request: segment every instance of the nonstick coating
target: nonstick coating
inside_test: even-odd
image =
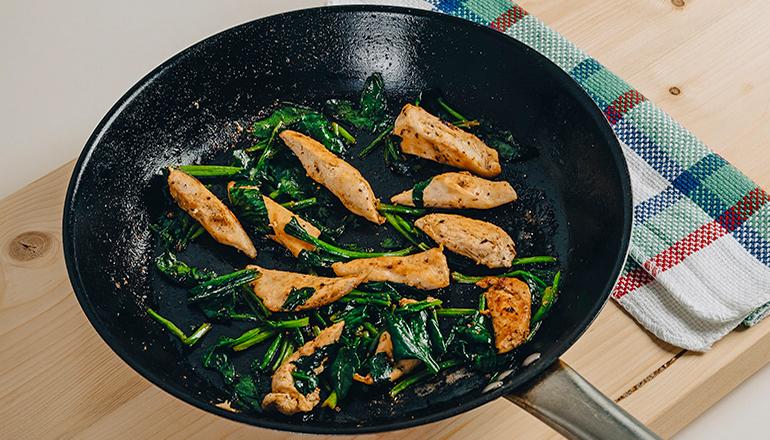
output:
[[[74,172],[65,205],[63,241],[67,265],[74,290],[88,318],[110,347],[144,377],[184,401],[222,416],[263,427],[318,433],[358,433],[397,429],[446,418],[492,400],[539,374],[573,343],[601,309],[625,259],[630,231],[630,183],[618,141],[592,101],[564,72],[539,54],[513,39],[467,21],[434,13],[399,8],[360,6],[304,10],[253,21],[208,38],[167,61],[134,86],[104,118],[87,143]],[[345,401],[341,412],[324,411],[320,416],[291,418],[271,413],[260,414],[230,413],[211,404],[228,396],[214,376],[200,367],[200,349],[189,353],[143,313],[146,306],[157,307],[186,328],[202,319],[185,304],[183,291],[169,287],[152,270],[153,243],[149,225],[162,208],[160,170],[167,166],[210,158],[227,149],[239,137],[238,130],[280,100],[315,104],[329,97],[355,97],[369,73],[382,72],[390,102],[401,104],[426,89],[440,90],[456,107],[511,131],[525,144],[537,146],[539,158],[507,167],[503,178],[511,180],[522,198],[511,209],[490,217],[511,231],[522,255],[548,251],[558,255],[564,280],[559,301],[533,341],[522,348],[521,357],[540,351],[541,360],[509,376],[501,388],[482,394],[486,378],[465,372],[434,382],[436,392],[426,395],[409,390],[395,402],[356,392]],[[372,182],[376,193],[385,199],[414,181],[384,178],[381,152],[362,162],[354,162]],[[233,266],[242,266],[247,260],[205,238],[190,250],[198,262],[212,262],[215,251]],[[450,302],[468,297],[455,286],[446,293]]]

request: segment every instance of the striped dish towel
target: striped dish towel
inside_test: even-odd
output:
[[[507,0],[435,0],[357,1],[335,0],[329,4],[386,4],[430,9],[467,19],[493,28],[525,43],[544,55],[572,76],[601,108],[621,142],[631,175],[634,207],[634,224],[628,261],[611,295],[647,329],[661,339],[689,350],[703,351],[740,324],[753,325],[770,313],[770,206],[769,195],[621,79],[517,5]]]

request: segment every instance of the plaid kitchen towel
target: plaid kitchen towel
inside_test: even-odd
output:
[[[517,5],[507,0],[417,0],[381,1],[330,1],[334,4],[364,3],[408,6],[433,10],[464,18],[493,28],[523,42],[543,54],[572,76],[601,108],[621,142],[631,175],[634,207],[634,224],[628,262],[611,295],[649,331],[667,342],[691,350],[704,351],[742,322],[752,326],[770,313],[770,208],[769,195],[621,79]]]

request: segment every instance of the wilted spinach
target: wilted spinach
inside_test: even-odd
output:
[[[175,251],[179,252],[185,249],[189,243],[193,241],[205,231],[203,227],[185,212],[180,209],[175,209],[160,217],[156,223],[150,225],[150,229],[154,232],[160,241],[161,249],[171,251]]]
[[[304,133],[309,136],[320,142],[330,150],[335,153],[341,153],[344,149],[344,140],[339,136],[337,136],[331,128],[330,123],[323,115],[309,108],[292,104],[284,104],[276,110],[268,117],[255,122],[252,126],[252,134],[259,139],[269,138],[278,128],[291,128]]]
[[[233,397],[232,401],[233,407],[244,410],[252,410],[258,412],[262,412],[262,402],[265,395],[270,391],[270,384],[266,377],[259,374],[254,375],[250,374],[240,378],[233,388]]]
[[[387,328],[390,334],[393,345],[393,354],[395,360],[407,359],[418,359],[424,362],[429,370],[435,372],[439,369],[438,363],[434,356],[434,349],[427,326],[427,322],[429,318],[427,311],[424,310],[417,313],[409,314],[390,314],[387,318]]]
[[[360,360],[355,346],[343,346],[337,352],[337,354],[329,370],[334,391],[337,393],[338,401],[345,398],[352,384],[353,379],[353,375],[357,372],[360,367]]]
[[[393,371],[393,363],[383,351],[372,356],[367,362],[368,372],[374,383],[379,383],[388,382]]]
[[[294,385],[297,390],[304,395],[312,393],[318,386],[319,378],[315,371],[319,367],[320,367],[328,357],[329,345],[318,349],[310,355],[301,357],[293,362],[296,368],[292,373],[294,380]]]
[[[190,286],[207,281],[216,276],[215,273],[206,269],[201,269],[190,266],[184,262],[177,259],[175,254],[168,251],[158,256],[155,261],[156,266],[160,272],[176,282],[184,286]]]
[[[477,311],[472,315],[460,320],[452,329],[449,335],[447,343],[447,350],[454,355],[465,361],[477,369],[486,372],[491,371],[497,366],[497,355],[493,343],[493,335],[488,318]]]
[[[203,354],[202,361],[204,368],[210,369],[218,372],[226,385],[231,386],[235,384],[236,376],[235,368],[229,355],[225,350],[231,341],[231,339],[226,337],[220,337],[216,344],[212,346]]]
[[[346,122],[358,128],[365,129],[371,132],[382,130],[388,124],[387,105],[387,99],[384,88],[384,82],[381,73],[374,73],[367,78],[360,96],[359,101],[357,106],[351,102],[346,100],[332,99],[326,102],[326,109],[335,119]]]
[[[315,288],[308,287],[298,289],[292,288],[288,296],[284,302],[282,306],[282,310],[295,310],[299,306],[305,303],[315,292]]]
[[[527,160],[537,156],[538,153],[536,149],[530,146],[523,145],[519,140],[515,138],[511,132],[507,130],[501,130],[482,133],[480,135],[487,145],[497,150],[502,160],[510,162],[518,162]]]
[[[266,233],[271,231],[268,213],[266,206],[259,188],[250,183],[241,182],[237,182],[228,187],[228,197],[238,218],[242,221],[255,229],[260,233]]]

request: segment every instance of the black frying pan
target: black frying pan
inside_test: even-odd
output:
[[[514,399],[566,433],[579,436],[643,436],[651,434],[557,360],[585,330],[603,306],[626,258],[631,225],[631,197],[628,173],[617,139],[591,99],[559,68],[520,42],[470,22],[440,14],[399,8],[361,6],[312,9],[265,18],[217,34],[181,52],[142,79],[107,114],[88,141],[72,176],[65,205],[63,239],[66,260],[73,288],[89,320],[112,349],[143,376],[180,399],[215,414],[262,427],[313,433],[361,433],[399,429],[448,418],[502,396]],[[211,404],[227,397],[219,384],[200,365],[198,351],[186,352],[143,313],[146,305],[154,305],[183,325],[201,321],[185,304],[184,292],[163,283],[151,269],[152,238],[148,225],[162,208],[160,170],[167,166],[217,156],[238,138],[236,120],[243,126],[280,99],[314,104],[330,97],[356,96],[366,75],[382,71],[391,103],[404,103],[424,89],[441,90],[458,108],[508,129],[541,153],[536,159],[507,167],[503,178],[513,181],[522,199],[494,220],[513,233],[522,255],[546,251],[558,254],[564,281],[560,299],[534,340],[521,350],[520,358],[540,352],[540,360],[506,377],[501,387],[483,393],[488,378],[471,373],[449,384],[440,377],[429,384],[435,392],[422,396],[419,389],[404,394],[395,403],[383,398],[353,393],[338,414],[330,411],[304,418],[228,412]],[[379,154],[355,163],[370,180],[377,194],[386,198],[415,182],[384,177]],[[246,259],[204,239],[191,250],[197,260],[214,263],[213,255],[225,253],[229,267],[245,265]],[[450,302],[463,302],[463,289],[454,287],[447,292]],[[270,253],[263,251],[260,263],[270,265]]]

